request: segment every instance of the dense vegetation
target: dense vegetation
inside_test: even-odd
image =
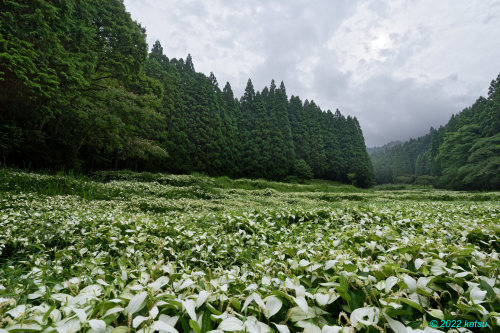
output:
[[[500,323],[499,236],[500,193],[473,193],[419,189],[395,191],[363,190],[347,185],[315,181],[299,184],[198,176],[124,172],[101,172],[85,177],[31,174],[2,169],[0,173],[0,332],[38,331],[51,332],[198,332],[218,331],[334,333],[358,330],[368,332],[441,332],[428,327],[431,320],[483,321],[487,326],[480,332],[497,332]]]
[[[196,72],[190,55],[185,59],[168,59],[158,41],[148,54],[144,28],[133,21],[120,0],[64,1],[36,1],[10,0],[0,2],[0,158],[2,163],[28,168],[94,170],[123,168],[184,173],[196,171],[216,175],[255,177],[282,179],[292,176],[303,178],[320,178],[350,182],[362,187],[373,184],[373,171],[357,118],[345,117],[338,112],[323,111],[312,101],[301,101],[296,95],[288,98],[283,82],[278,86],[272,81],[270,86],[256,92],[250,80],[241,99],[236,100],[228,82],[221,91],[214,75],[209,76]]]
[[[470,107],[465,109],[457,115],[453,115],[448,123],[438,129],[431,129],[427,135],[403,143],[389,144],[379,148],[369,149],[378,183],[390,183],[394,182],[432,184],[447,188],[473,190],[500,190],[500,75],[491,82],[487,98],[481,97]]]

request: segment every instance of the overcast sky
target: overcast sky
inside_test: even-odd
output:
[[[191,53],[196,70],[208,74],[213,71],[221,87],[228,81],[239,98],[250,76],[256,89],[260,90],[274,78],[277,82],[284,81],[288,95],[298,95],[303,100],[312,99],[324,109],[339,109],[343,114],[356,116],[360,122],[368,146],[378,146],[394,140],[402,140],[426,134],[430,127],[445,124],[451,115],[470,105],[481,95],[486,95],[489,84],[500,72],[500,0],[403,0],[385,1],[325,0],[246,0],[125,0],[125,4],[132,17],[147,29],[148,44],[152,45],[155,40],[160,41],[168,57],[184,58]]]

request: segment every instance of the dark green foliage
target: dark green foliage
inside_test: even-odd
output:
[[[302,159],[298,159],[295,161],[294,172],[298,177],[299,177],[303,179],[311,179],[313,176],[313,172],[310,166]]]
[[[120,0],[64,1],[36,1],[13,0],[0,2],[0,157],[3,164],[35,168],[89,171],[107,169],[132,169],[181,173],[200,172],[212,175],[221,175],[279,180],[296,177],[304,179],[321,178],[352,183],[365,188],[373,184],[372,167],[367,155],[362,132],[356,119],[323,111],[312,101],[301,102],[297,96],[288,99],[283,81],[278,88],[274,81],[261,91],[256,92],[250,79],[241,101],[236,99],[228,82],[221,91],[214,73],[207,76],[196,71],[190,54],[186,59],[168,59],[160,42],[155,42],[148,55],[144,29],[133,21]]]
[[[500,75],[491,84],[489,89],[488,98],[481,97],[470,107],[457,114],[452,116],[448,123],[437,130],[432,128],[428,134],[419,138],[410,140],[404,143],[390,144],[383,147],[370,150],[377,182],[382,183],[401,182],[399,183],[433,184],[440,187],[467,190],[500,190]]]
[[[146,56],[145,30],[130,19],[121,1],[55,2],[41,1],[5,1],[0,4],[1,19],[0,38],[0,65],[1,137],[14,134],[8,149],[2,148],[3,157],[7,162],[25,166],[60,168],[92,168],[133,165],[140,163],[153,164],[150,160],[161,160],[167,153],[155,143],[154,124],[163,119],[155,113],[156,97],[152,94],[156,85],[140,72]]]

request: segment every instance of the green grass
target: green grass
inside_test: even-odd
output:
[[[419,187],[359,189],[349,185],[317,180],[300,183],[285,183],[223,177],[213,178],[202,175],[173,175],[157,173],[101,172],[85,176],[70,174],[40,174],[0,169],[0,331],[88,331],[129,332],[165,329],[174,332],[222,330],[313,332],[336,332],[339,328],[375,332],[393,330],[402,325],[417,332],[428,327],[430,320],[453,319],[484,321],[489,325],[481,331],[493,332],[498,329],[500,283],[499,278],[500,192],[452,192]]]

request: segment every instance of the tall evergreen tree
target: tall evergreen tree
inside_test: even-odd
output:
[[[191,55],[184,59],[168,59],[160,42],[155,42],[148,55],[144,29],[130,18],[121,0],[80,2],[76,0],[57,2],[45,0],[30,2],[22,0],[0,1],[0,139],[0,157],[3,162],[13,165],[88,170],[114,168],[184,172],[200,171],[208,174],[283,179],[291,175],[307,178],[318,177],[345,181],[351,165],[360,163],[355,171],[359,185],[366,186],[370,183],[369,169],[363,159],[364,142],[357,120],[348,121],[338,113],[324,112],[313,102],[303,102],[297,97],[288,98],[283,81],[278,88],[274,80],[260,92],[256,92],[250,79],[241,100],[235,99],[229,82],[221,92],[214,74],[206,75],[196,72]],[[484,152],[490,141],[476,145],[477,157]]]

